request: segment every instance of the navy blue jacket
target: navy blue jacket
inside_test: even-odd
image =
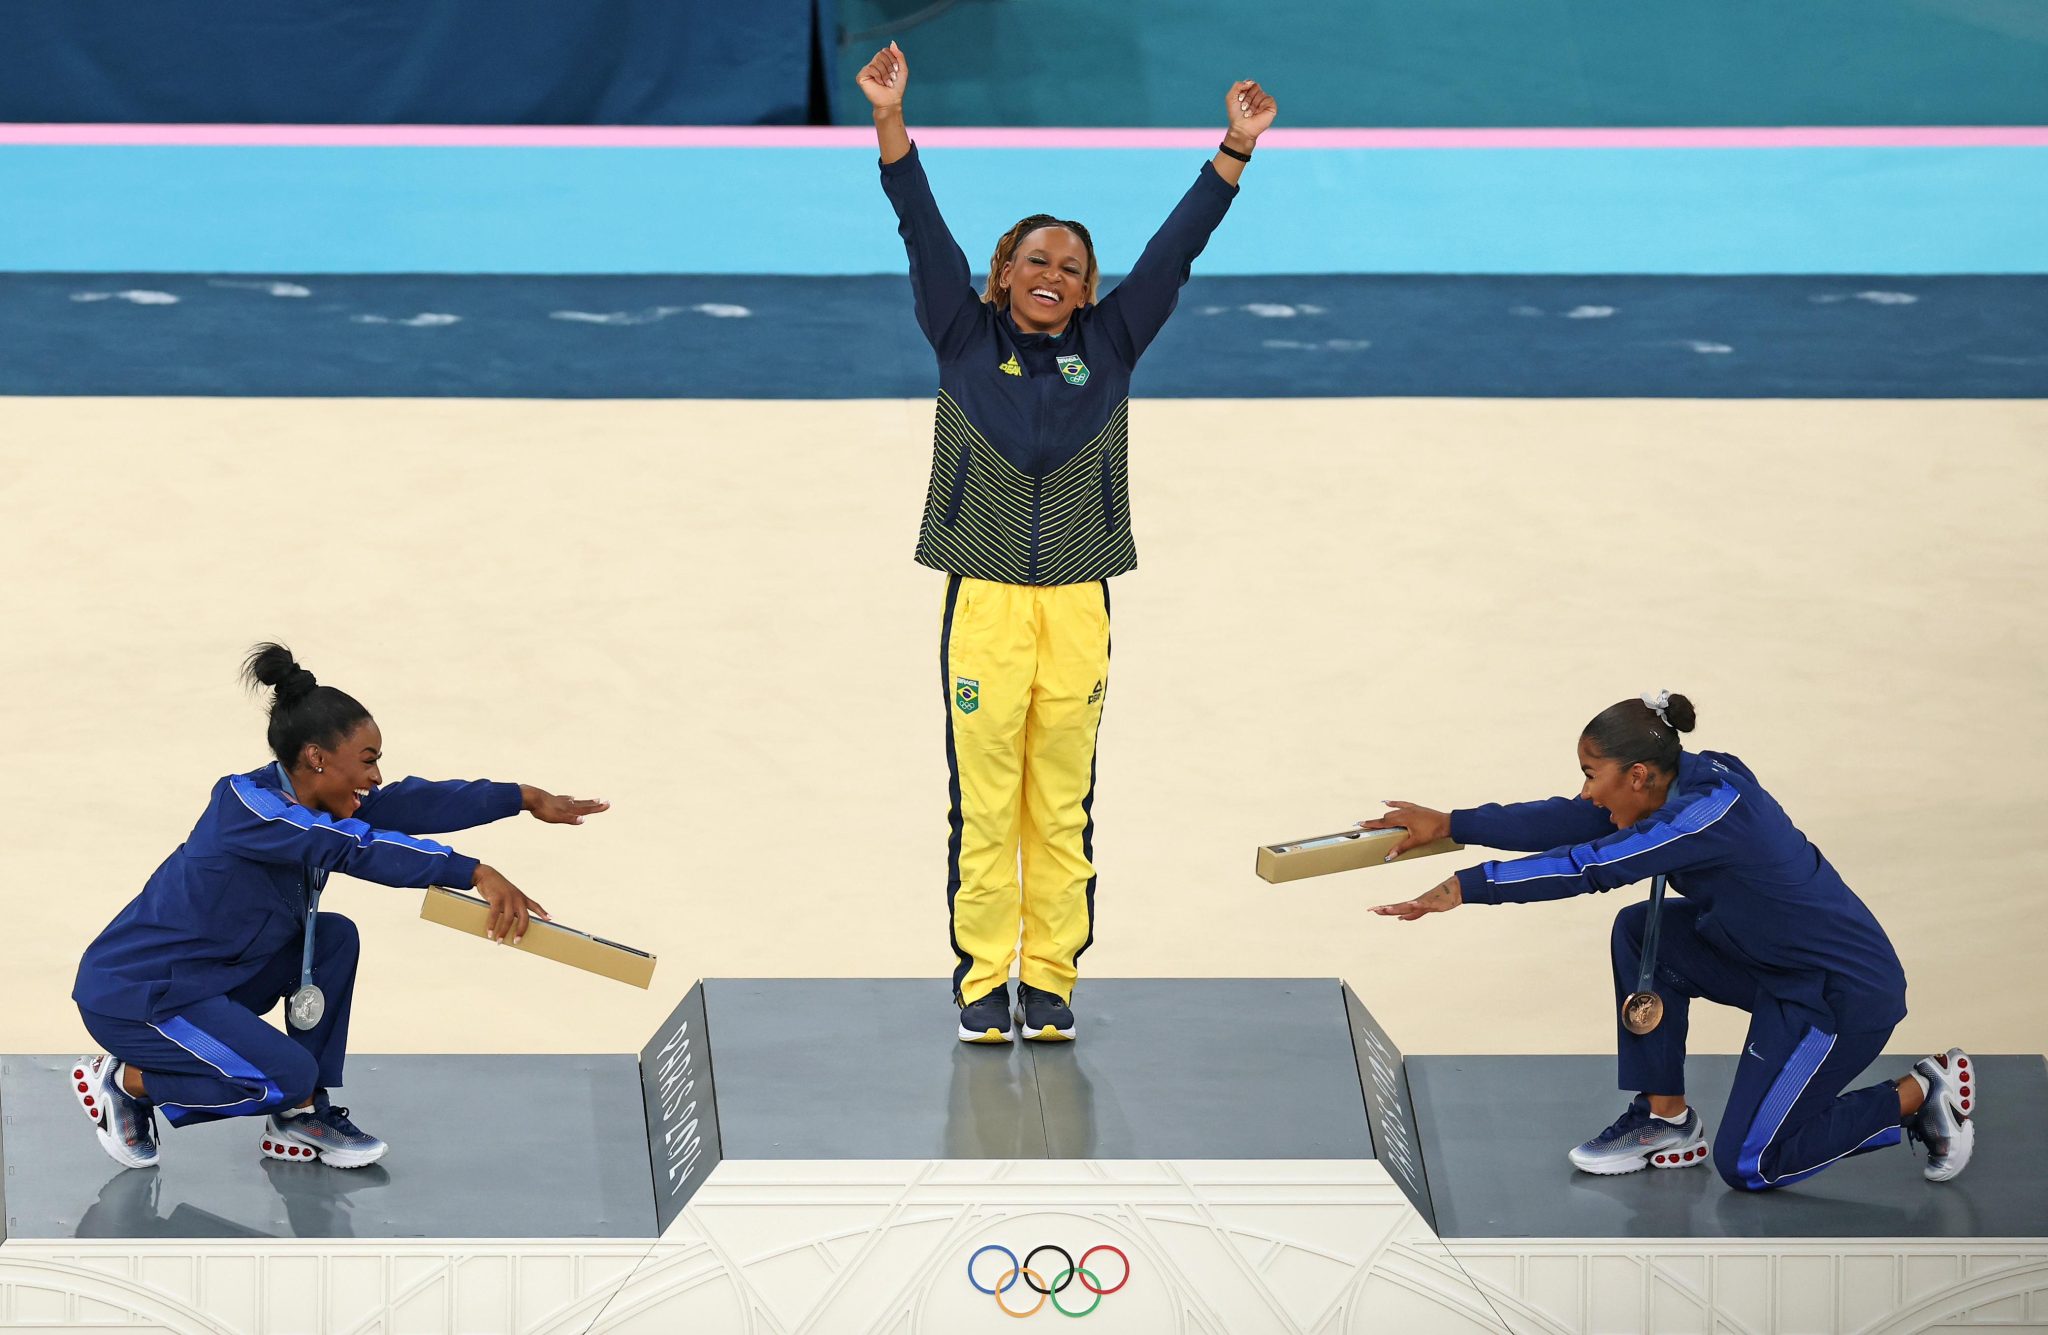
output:
[[[234,989],[301,941],[311,892],[332,871],[391,886],[468,888],[478,861],[418,835],[466,829],[515,814],[523,808],[519,785],[484,781],[431,782],[412,777],[371,791],[354,816],[340,820],[294,803],[277,764],[219,780],[194,829],[83,954],[72,995],[79,1006],[102,1015],[152,1022]]]
[[[1131,371],[1173,310],[1193,263],[1238,192],[1207,164],[1125,278],[1098,303],[1079,307],[1060,336],[1021,332],[1006,311],[981,301],[981,285],[943,220],[914,146],[904,158],[881,166],[882,184],[897,214],[908,257],[917,322],[938,356],[940,375],[932,472],[915,559],[925,565],[960,575],[1005,583],[1050,585],[1102,580],[1137,565],[1128,507],[1127,413]]]
[[[1669,889],[1701,905],[1697,929],[1712,945],[1756,974],[1765,993],[1835,1020],[1830,1032],[1887,1027],[1906,1015],[1904,971],[1888,938],[1870,911],[1738,758],[1719,752],[1686,752],[1664,805],[1631,827],[1617,831],[1603,810],[1581,797],[1464,809],[1451,813],[1451,837],[1461,842],[1499,849],[1536,852],[1536,856],[1486,863],[1457,873],[1465,901],[1490,904],[1535,902],[1606,890],[1666,873]]]

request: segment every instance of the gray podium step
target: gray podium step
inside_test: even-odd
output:
[[[1621,1111],[1627,1097],[1615,1090],[1614,1059],[1602,1056],[1411,1056],[1407,1061],[1438,1234],[1444,1238],[2048,1238],[2048,1062],[2038,1056],[1973,1055],[1982,1090],[1975,1155],[1966,1173],[1947,1183],[1927,1183],[1917,1147],[1880,1150],[1841,1162],[1800,1183],[1759,1194],[1732,1190],[1708,1166],[1597,1178],[1571,1169],[1565,1151],[1598,1132]],[[1688,1094],[1714,1134],[1739,1058],[1725,1055],[1693,1055],[1687,1061]],[[1920,1054],[1882,1057],[1852,1088],[1900,1075]]]
[[[1075,1044],[960,1045],[944,982],[912,979],[713,979],[694,987],[638,1056],[353,1056],[340,1100],[394,1147],[382,1165],[353,1171],[261,1160],[252,1118],[166,1132],[160,1167],[123,1171],[100,1151],[66,1084],[71,1057],[0,1057],[0,1238],[656,1238],[722,1160],[1377,1160],[1441,1238],[2048,1238],[2048,1062],[1978,1054],[1984,1092],[1977,1160],[1957,1182],[1929,1185],[1904,1149],[1863,1156],[1793,1187],[1758,1196],[1728,1190],[1709,1169],[1592,1178],[1572,1172],[1563,1154],[1618,1111],[1610,1057],[1404,1057],[1352,990],[1333,979],[1086,979],[1076,1003],[1083,1034]],[[1690,1063],[1694,1099],[1715,1118],[1736,1059],[1703,1055]],[[1871,1077],[1905,1068],[1893,1057]]]
[[[1371,1158],[1374,1152],[1337,979],[1086,980],[1076,1000],[1082,1040],[1074,1043],[963,1044],[955,1041],[951,1002],[943,981],[866,979],[712,980],[704,984],[724,1156],[747,1159],[900,1159],[957,1158],[1162,1159]]]
[[[160,1123],[164,1143],[157,1168],[124,1170],[102,1152],[68,1085],[75,1055],[0,1057],[0,1111],[4,1111],[5,1238],[127,1237],[132,1238],[312,1237],[627,1238],[654,1236],[656,1213],[642,1130],[639,1071],[633,1056],[351,1056],[343,1096],[365,1127],[393,1146],[384,1162],[354,1171],[264,1159],[256,1149],[263,1119],[240,1118],[171,1130]]]

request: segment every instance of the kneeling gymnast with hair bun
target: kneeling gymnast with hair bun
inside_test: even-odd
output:
[[[266,1157],[358,1168],[378,1161],[388,1148],[329,1101],[329,1089],[340,1086],[360,943],[352,920],[317,908],[327,877],[333,871],[391,886],[472,888],[489,902],[491,939],[517,941],[543,909],[495,870],[423,836],[477,827],[525,811],[548,823],[577,824],[609,803],[568,798],[516,783],[407,779],[382,785],[382,734],[367,710],[349,694],[317,682],[282,645],[265,643],[250,652],[242,672],[248,684],[272,689],[267,738],[275,763],[218,780],[193,831],[83,954],[72,994],[87,1028],[109,1055],[82,1058],[72,1072],[74,1092],[108,1154],[127,1168],[157,1161],[156,1110],[174,1127],[244,1115],[267,1117],[259,1148]],[[287,1032],[261,1018],[285,1000]]]
[[[1905,974],[1876,918],[1739,759],[1724,753],[1683,751],[1679,738],[1696,724],[1689,699],[1664,690],[1609,706],[1584,727],[1577,745],[1583,785],[1578,796],[1440,812],[1402,802],[1361,829],[1406,828],[1393,854],[1443,838],[1534,855],[1469,867],[1413,901],[1378,906],[1372,911],[1410,921],[1466,903],[1501,904],[1555,900],[1662,876],[1680,899],[1664,904],[1655,935],[1650,902],[1627,905],[1616,917],[1611,946],[1617,1007],[1637,986],[1648,936],[1663,1016],[1643,1033],[1618,1025],[1619,1087],[1636,1095],[1613,1126],[1569,1152],[1575,1168],[1600,1175],[1711,1162],[1730,1186],[1756,1192],[1801,1181],[1840,1159],[1915,1138],[1927,1146],[1926,1178],[1944,1182],[1961,1171],[1971,1157],[1978,1095],[1975,1066],[1960,1048],[1923,1059],[1904,1077],[1841,1093],[1877,1056],[1905,1011]],[[1752,1019],[1722,1124],[1709,1150],[1702,1119],[1685,1100],[1684,1066],[1689,1002],[1695,996],[1744,1010]]]

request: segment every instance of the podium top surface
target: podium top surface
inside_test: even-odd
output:
[[[1340,983],[1335,979],[1082,979],[1074,1001],[1081,1038],[1075,1043],[960,1044],[955,1012],[944,981],[915,979],[709,979],[703,984],[724,1157],[747,1159],[1103,1158],[1218,1159],[1369,1158],[1373,1151]]]
[[[1565,1156],[1570,1147],[1595,1135],[1622,1110],[1628,1096],[1616,1091],[1612,1056],[1411,1056],[1406,1060],[1440,1236],[1447,1238],[1770,1238],[1831,1237],[1940,1238],[2048,1238],[2048,1064],[2040,1057],[1972,1054],[1983,1084],[1975,1153],[1965,1173],[1945,1184],[1924,1181],[1919,1147],[1894,1147],[1847,1159],[1798,1184],[1758,1194],[1730,1189],[1710,1167],[1600,1177],[1575,1172]],[[1731,1055],[1693,1055],[1687,1061],[1688,1096],[1715,1134],[1739,1058]],[[1886,1055],[1850,1087],[1855,1088],[1902,1074],[1915,1058]]]
[[[391,1151],[378,1165],[347,1170],[261,1158],[257,1146],[264,1119],[245,1117],[173,1129],[159,1121],[159,1166],[124,1170],[101,1151],[67,1084],[72,1057],[7,1055],[0,1073],[0,1102],[6,1109],[6,1238],[469,1238],[650,1237],[657,1234],[652,1181],[643,1144],[638,1065],[630,1055],[583,1056],[379,1055],[351,1055],[342,1095],[366,1129],[390,1142]],[[622,1126],[629,1153],[617,1152]]]

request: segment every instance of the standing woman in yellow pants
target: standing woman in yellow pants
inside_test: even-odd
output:
[[[1076,960],[1092,941],[1096,876],[1092,858],[1096,736],[1108,683],[1110,646],[1109,578],[1136,566],[1127,495],[1126,417],[1131,370],[1173,310],[1192,264],[1227,210],[1258,137],[1273,122],[1277,104],[1253,81],[1234,83],[1227,96],[1225,140],[1121,283],[1097,303],[1097,260],[1085,226],[1041,214],[1023,218],[998,241],[984,281],[978,281],[940,214],[903,118],[908,61],[893,42],[862,69],[857,82],[873,107],[884,184],[906,245],[917,320],[938,357],[940,374],[931,480],[915,559],[948,574],[940,643],[951,782],[948,895],[961,1041],[1009,1042],[1020,1019],[1028,1039],[1071,1040]],[[1013,1014],[1007,981],[1021,940],[1019,1006]]]

